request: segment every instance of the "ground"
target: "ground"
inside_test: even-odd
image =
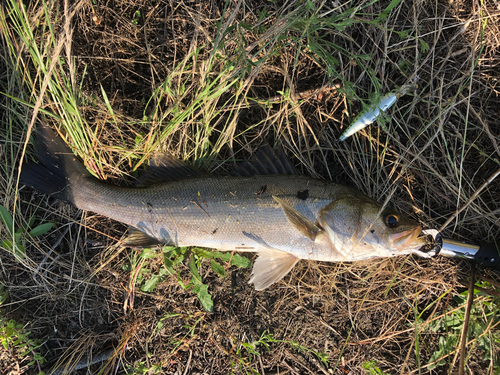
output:
[[[154,153],[169,152],[208,173],[224,174],[264,142],[282,149],[302,173],[352,186],[380,202],[386,202],[429,228],[441,229],[446,236],[476,243],[500,238],[499,136],[500,12],[496,1],[355,1],[350,3],[302,1],[118,1],[96,0],[37,2],[6,1],[1,6],[2,63],[1,84],[3,114],[0,129],[2,169],[1,192],[0,251],[0,374],[70,373],[91,373],[238,374],[454,374],[464,367],[467,374],[499,374],[500,364],[499,275],[492,270],[476,269],[468,260],[407,256],[345,264],[301,261],[282,281],[259,293],[248,282],[251,270],[218,258],[223,270],[202,250],[172,253],[173,249],[139,249],[122,246],[128,228],[105,217],[77,209],[18,183],[19,164],[35,160],[26,135],[41,122],[57,130],[93,174],[111,184],[132,185]],[[337,139],[359,113],[379,97],[404,85],[415,85],[414,91],[400,98],[384,117],[341,143]],[[466,321],[469,334],[464,351],[459,347]],[[13,243],[7,211],[19,232]],[[473,299],[470,316],[465,312],[468,295]],[[477,288],[469,292],[471,277]],[[254,254],[243,254],[253,264]]]

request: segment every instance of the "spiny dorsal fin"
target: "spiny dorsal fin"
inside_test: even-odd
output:
[[[136,187],[145,187],[162,182],[170,181],[199,176],[203,175],[201,172],[194,168],[189,166],[173,156],[165,154],[166,155],[157,155],[152,158],[149,163],[149,166],[141,177],[136,182]]]
[[[129,225],[129,234],[125,241],[125,245],[133,247],[149,247],[159,245],[163,243],[155,238],[150,236],[136,228]]]
[[[264,145],[259,148],[256,153],[253,154],[250,159],[245,160],[237,165],[236,169],[232,171],[232,174],[236,176],[243,176],[266,175],[279,174],[292,175],[299,174],[298,172],[291,162],[286,157],[281,149],[273,149],[268,145]]]
[[[269,249],[258,251],[258,257],[255,262],[252,272],[252,276],[249,282],[254,284],[256,290],[261,290],[265,289],[274,283],[282,279],[295,265],[299,259],[292,254],[277,250]]]
[[[296,210],[282,199],[275,196],[273,196],[273,199],[280,204],[281,207],[284,211],[288,219],[293,226],[303,234],[309,238],[314,242],[321,229],[317,225]]]

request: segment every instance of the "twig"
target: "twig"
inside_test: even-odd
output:
[[[459,375],[464,375],[465,366],[466,348],[468,329],[470,318],[470,314],[474,297],[475,273],[475,268],[476,267],[472,266],[470,283],[468,293],[468,300],[466,309],[465,314],[463,327],[460,346]]]
[[[192,350],[189,351],[189,356],[186,366],[185,370],[183,374],[183,375],[187,375],[189,370],[190,365],[192,358]]]
[[[487,276],[483,275],[482,278],[483,280],[488,282],[495,287],[500,288],[500,283],[497,281],[492,279]]]
[[[496,296],[496,297],[500,298],[500,292],[497,292],[493,290],[484,288],[477,286],[474,287],[474,288],[479,291],[483,293],[488,294],[492,296]]]

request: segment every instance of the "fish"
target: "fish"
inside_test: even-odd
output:
[[[294,166],[280,150],[265,146],[237,165],[230,175],[217,175],[204,173],[169,155],[157,155],[150,160],[149,166],[137,182],[136,187],[121,187],[106,183],[91,175],[62,139],[46,126],[39,126],[35,132],[34,151],[38,162],[28,162],[22,166],[21,183],[84,210],[91,211],[129,225],[129,236],[125,242],[128,246],[148,247],[159,244],[174,246],[192,246],[216,249],[222,251],[254,252],[258,253],[249,282],[253,283],[256,290],[263,290],[282,279],[300,259],[333,262],[347,262],[415,253],[422,255],[419,249],[426,243],[420,235],[422,226],[391,208],[386,207],[351,187],[299,174]]]
[[[343,141],[357,132],[376,121],[382,113],[386,111],[395,104],[398,99],[411,91],[413,91],[417,88],[417,84],[408,84],[400,87],[399,89],[382,96],[365,110],[360,113],[354,120],[352,124],[343,132],[338,140]]]

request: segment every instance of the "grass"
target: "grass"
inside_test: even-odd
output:
[[[247,284],[249,258],[197,249],[131,250],[118,242],[127,228],[95,214],[82,212],[22,187],[17,181],[20,164],[33,158],[27,138],[37,123],[43,122],[57,130],[94,175],[111,183],[128,184],[137,177],[153,153],[169,152],[208,172],[220,173],[264,142],[282,147],[303,173],[353,186],[379,201],[387,202],[450,237],[490,242],[498,238],[499,188],[495,180],[500,162],[496,125],[498,114],[498,11],[490,2],[410,3],[399,1],[358,1],[341,4],[291,0],[283,2],[242,1],[196,5],[170,1],[133,3],[39,1],[26,4],[10,0],[1,5],[0,26],[2,41],[0,88],[3,112],[0,133],[1,248],[0,271],[2,327],[12,328],[29,343],[40,360],[28,366],[31,372],[90,365],[98,374],[131,371],[138,373],[261,373],[273,371],[294,373],[441,374],[458,372],[460,355],[465,356],[467,372],[498,374],[498,275],[487,271],[478,276],[470,318],[465,317],[463,281],[471,273],[467,262],[440,258],[424,260],[411,257],[342,265],[301,262],[283,281],[261,294]],[[340,144],[337,138],[373,99],[414,81],[419,89],[403,97],[389,110],[385,128],[373,124]],[[0,355],[0,363],[20,374],[34,354],[13,351],[11,346]],[[465,353],[456,349],[468,319],[469,333]]]

